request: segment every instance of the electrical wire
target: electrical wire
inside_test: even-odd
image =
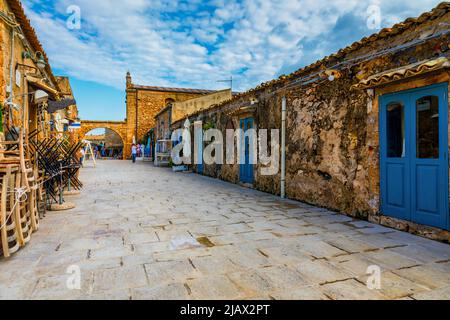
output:
[[[0,18],[9,26],[13,28],[16,28],[20,26],[20,24],[15,21],[14,17],[15,16],[11,13],[8,14],[2,11],[0,11]]]

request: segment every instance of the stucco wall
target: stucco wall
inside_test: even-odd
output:
[[[181,120],[194,113],[204,110],[209,109],[211,106],[219,104],[232,98],[232,94],[230,89],[222,90],[217,92],[186,101],[182,102],[177,102],[173,104],[172,113],[172,118],[173,122]]]

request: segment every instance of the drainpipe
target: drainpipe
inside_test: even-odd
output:
[[[135,103],[136,103],[135,106],[136,119],[135,124],[136,128],[135,131],[136,141],[136,145],[138,142],[138,124],[139,126],[138,119],[138,91],[136,88]]]
[[[10,90],[9,94],[11,98],[13,97],[13,70],[14,60],[15,38],[15,33],[14,28],[12,28],[11,35],[11,51],[10,68],[9,72],[10,72],[9,86],[9,90]],[[12,99],[11,100],[12,103]]]
[[[286,198],[285,184],[286,178],[286,98],[287,97],[283,96],[282,101],[282,112],[281,145],[281,198]]]

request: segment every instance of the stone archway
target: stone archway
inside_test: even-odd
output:
[[[123,154],[123,158],[126,159],[129,157],[129,150],[132,143],[131,139],[128,139],[127,134],[127,123],[124,121],[95,121],[83,120],[81,126],[78,132],[79,140],[84,139],[89,132],[93,130],[102,128],[109,129],[117,133],[121,138],[123,142],[124,147]]]

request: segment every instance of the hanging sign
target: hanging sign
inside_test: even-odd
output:
[[[81,123],[79,122],[76,122],[72,123],[69,127],[70,130],[77,130],[81,128]]]

